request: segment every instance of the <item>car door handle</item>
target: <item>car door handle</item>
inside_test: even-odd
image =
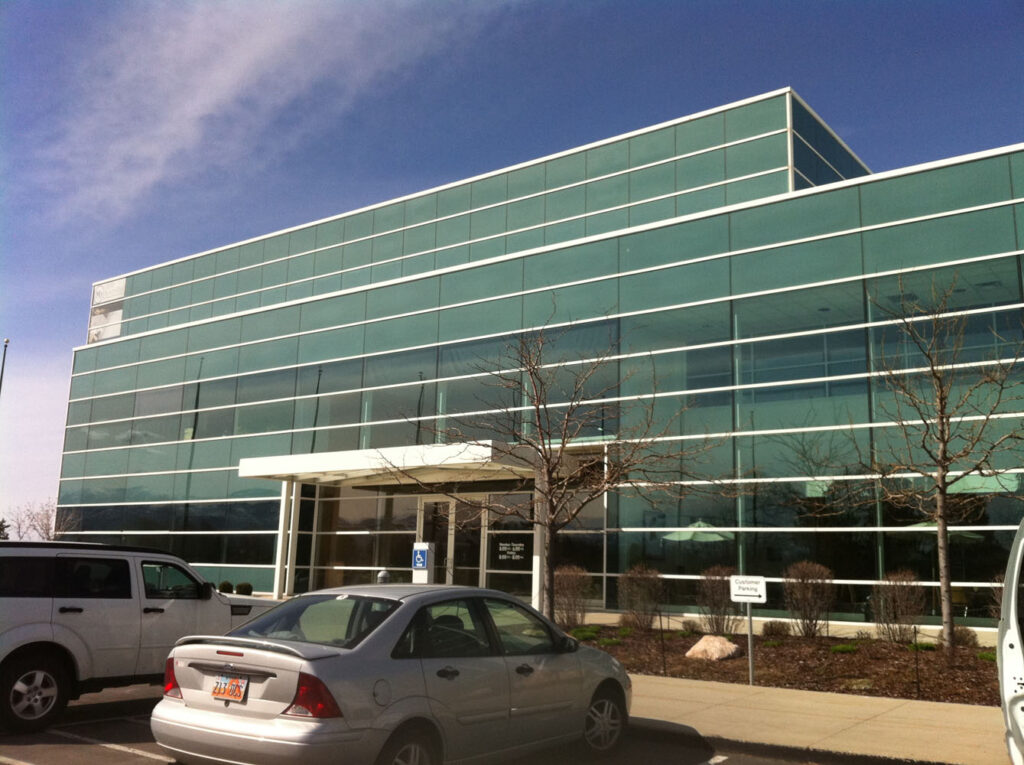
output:
[[[515,671],[519,674],[525,676],[529,676],[534,672],[534,668],[529,665],[524,663],[518,666]]]
[[[158,607],[147,607],[143,609],[143,613],[164,613],[165,609]]]
[[[59,613],[83,613],[83,608],[79,607],[67,606],[63,606],[59,608]]]
[[[452,680],[460,674],[458,670],[449,666],[444,667],[436,672],[437,676],[448,680]]]

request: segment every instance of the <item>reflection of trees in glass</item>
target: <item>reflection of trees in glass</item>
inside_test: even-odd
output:
[[[442,426],[434,429],[434,440],[447,443],[491,442],[496,462],[506,466],[504,493],[479,497],[473,481],[494,478],[493,465],[454,484],[425,484],[410,472],[392,465],[390,469],[404,479],[432,492],[445,494],[478,511],[501,517],[516,517],[530,524],[539,535],[537,547],[542,563],[542,611],[553,616],[554,564],[561,545],[556,543],[558,533],[567,527],[586,528],[588,510],[610,490],[623,489],[643,497],[665,494],[678,497],[693,491],[692,485],[679,482],[699,477],[693,465],[709,452],[710,442],[702,435],[681,436],[680,417],[685,408],[674,403],[671,411],[665,411],[657,395],[653,370],[647,374],[645,394],[627,398],[621,392],[635,372],[621,370],[615,324],[603,324],[604,334],[591,327],[536,331],[518,336],[495,357],[477,360],[477,410],[468,412],[460,401],[461,412],[446,415]]]
[[[849,514],[856,507],[874,506],[897,522],[919,521],[921,534],[933,534],[945,647],[952,647],[953,607],[949,525],[979,519],[994,494],[1019,496],[1019,451],[1024,432],[1021,422],[1021,327],[1019,313],[1014,323],[1007,323],[1005,314],[969,312],[970,307],[991,305],[983,299],[985,283],[954,279],[946,286],[914,284],[920,295],[899,279],[892,294],[873,296],[872,306],[879,319],[873,329],[874,422],[868,447],[850,437],[845,442],[833,434],[812,433],[786,439],[785,447],[793,465],[804,469],[794,474],[812,478],[803,496],[794,491],[789,499],[809,517]]]

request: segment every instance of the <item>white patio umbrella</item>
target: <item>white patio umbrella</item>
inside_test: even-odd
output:
[[[983,539],[983,535],[972,531],[962,530],[950,530],[948,533],[950,540],[973,541],[979,541]],[[915,531],[928,532],[937,532],[937,523],[932,521],[922,521],[907,526]]]
[[[733,532],[716,530],[708,523],[699,520],[689,525],[686,529],[665,533],[661,538],[667,541],[686,542],[716,542],[733,540],[735,536]]]

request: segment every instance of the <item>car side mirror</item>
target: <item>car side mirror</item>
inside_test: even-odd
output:
[[[203,581],[201,584],[200,591],[199,595],[201,600],[209,600],[213,597],[214,587],[212,583]]]
[[[579,642],[574,638],[564,634],[559,644],[559,650],[563,653],[569,653],[576,652],[579,648]]]

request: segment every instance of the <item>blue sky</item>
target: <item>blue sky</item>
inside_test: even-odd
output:
[[[1019,0],[958,2],[653,0],[489,1],[222,0],[165,2],[1,0],[0,22],[0,335],[11,339],[0,397],[0,510],[56,496],[72,348],[84,342],[91,283],[111,276],[456,180],[786,86],[793,86],[875,172],[1024,141],[1024,9]]]

